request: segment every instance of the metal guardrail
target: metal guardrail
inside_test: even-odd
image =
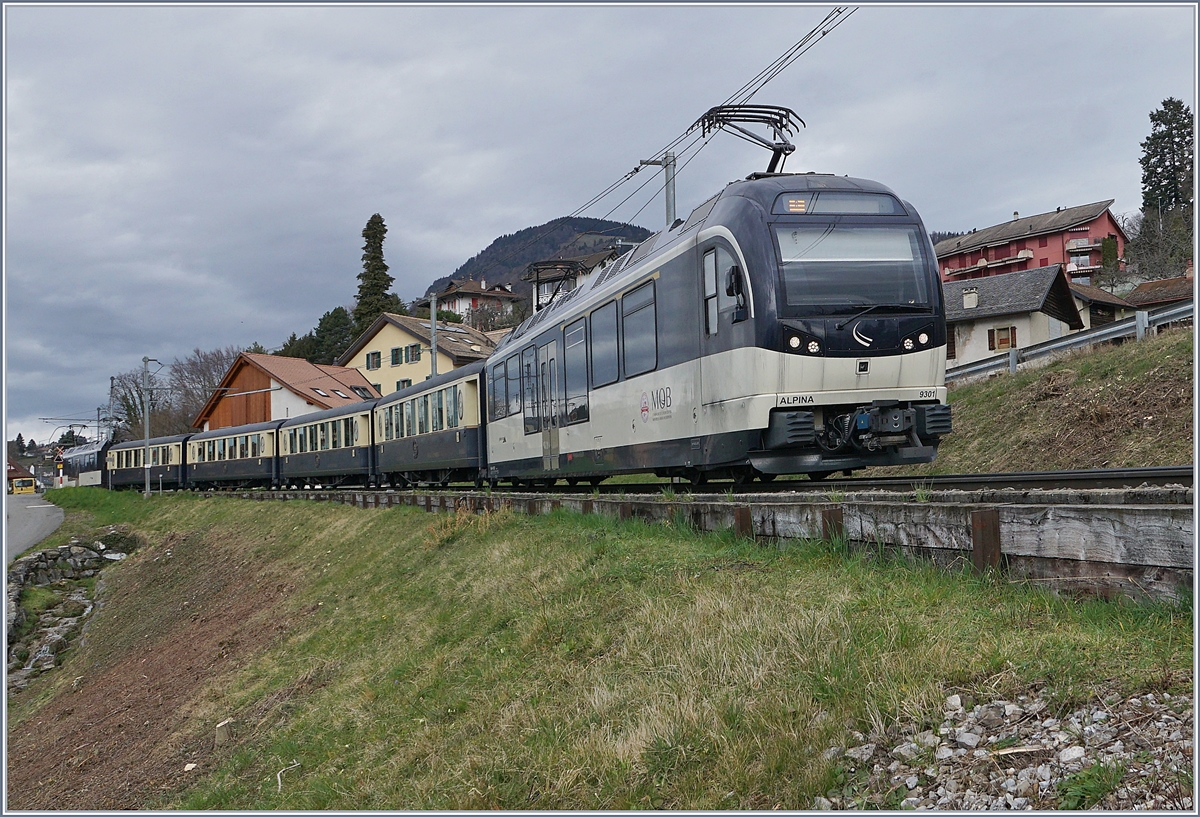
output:
[[[1020,349],[1016,349],[946,370],[946,382],[965,377],[1007,370],[1014,373],[1020,363],[1060,352],[1072,350],[1125,337],[1136,336],[1139,340],[1148,329],[1191,318],[1194,312],[1194,301],[1190,300],[1184,303],[1161,308],[1152,312],[1138,311],[1133,317],[1092,329]]]

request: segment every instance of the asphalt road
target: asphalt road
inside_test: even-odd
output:
[[[62,509],[44,500],[41,495],[5,495],[6,508],[5,547],[6,565],[10,563],[21,553],[42,541],[56,530],[62,523],[64,514]]]

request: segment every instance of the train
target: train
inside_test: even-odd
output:
[[[643,473],[701,484],[718,479],[740,484],[797,474],[816,479],[869,467],[929,463],[953,425],[945,387],[946,339],[945,307],[933,247],[917,210],[880,182],[831,174],[767,172],[733,182],[691,212],[586,278],[515,327],[485,359],[378,398],[288,419],[161,438],[141,441],[108,444],[85,481],[115,489],[145,485],[163,489],[296,488],[447,486],[454,483],[546,489],[558,482],[596,484],[614,475]]]

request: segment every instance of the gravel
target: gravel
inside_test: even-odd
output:
[[[826,758],[840,758],[849,782],[840,791],[816,799],[812,808],[826,810],[877,807],[923,810],[1034,810],[1093,807],[1108,810],[1194,810],[1192,781],[1194,716],[1192,697],[1163,692],[1097,702],[1057,719],[1039,693],[967,707],[959,694],[945,700],[943,721],[937,729],[921,731],[912,723],[883,735],[854,733],[856,746],[829,748]]]

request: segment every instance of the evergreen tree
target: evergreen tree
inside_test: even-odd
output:
[[[1168,98],[1150,116],[1152,132],[1141,144],[1143,152],[1140,162],[1142,167],[1143,205],[1127,247],[1127,256],[1138,277],[1149,280],[1182,276],[1188,259],[1193,258],[1193,160],[1195,145],[1192,111],[1178,99]]]
[[[243,351],[248,353],[257,354],[266,354],[267,352],[266,348],[259,342],[255,341]]]
[[[1170,96],[1162,102],[1162,107],[1149,115],[1152,125],[1151,134],[1141,144],[1143,152],[1140,162],[1142,169],[1143,201],[1142,210],[1147,214],[1152,210],[1160,212],[1180,208],[1190,209],[1193,203],[1193,178],[1194,130],[1192,111],[1181,101]]]
[[[351,345],[355,337],[353,320],[345,307],[339,306],[322,316],[315,330],[315,350],[314,363],[331,364]]]
[[[18,433],[15,440],[17,454],[23,456],[27,453],[26,444],[21,433]]]
[[[357,277],[360,283],[353,313],[355,336],[364,332],[377,317],[384,312],[403,314],[404,307],[398,296],[388,292],[395,280],[388,272],[388,267],[384,260],[383,243],[387,230],[383,218],[377,213],[369,219],[362,233],[365,242],[362,255],[363,271]]]
[[[272,354],[279,356],[299,358],[312,361],[316,353],[316,340],[314,333],[310,331],[303,336],[298,336],[293,332],[279,350]]]

